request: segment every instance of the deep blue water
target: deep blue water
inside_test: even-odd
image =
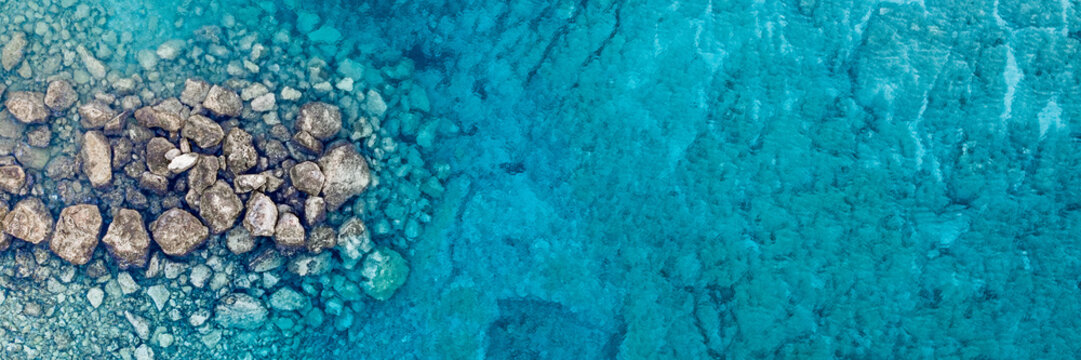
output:
[[[404,240],[400,227],[375,241],[399,248],[411,267],[407,283],[388,301],[365,300],[349,329],[334,329],[331,322],[295,333],[300,346],[269,351],[279,358],[556,359],[835,359],[1067,359],[1081,357],[1081,225],[1081,143],[1078,139],[1081,97],[1077,66],[1081,12],[1075,1],[945,0],[905,1],[362,1],[109,2],[106,28],[134,32],[133,48],[156,48],[163,40],[188,38],[204,24],[221,24],[225,15],[258,30],[262,40],[286,30],[296,38],[282,46],[290,56],[323,58],[333,69],[348,57],[370,64],[363,86],[411,84],[427,93],[431,110],[415,113],[436,134],[430,144],[394,114],[382,123],[429,165],[446,164],[441,195],[423,197],[432,217],[415,239]],[[319,44],[301,33],[304,12],[319,17],[312,29],[331,25],[341,38]],[[403,195],[426,180],[407,176],[399,183],[381,182],[371,190]],[[365,215],[370,227],[392,215],[380,204]],[[226,340],[244,353],[246,337],[238,333]],[[112,62],[137,64],[134,53]]]

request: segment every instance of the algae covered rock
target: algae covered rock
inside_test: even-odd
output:
[[[380,247],[368,255],[362,264],[361,275],[368,280],[362,283],[362,287],[368,295],[378,300],[387,300],[403,285],[408,277],[409,271],[408,263],[397,251],[384,247]]]
[[[50,249],[61,258],[77,265],[82,265],[88,263],[98,243],[102,220],[100,212],[96,205],[88,204],[81,204],[67,207],[62,210],[57,220],[54,234],[49,243]]]
[[[149,245],[149,236],[144,225],[142,216],[139,212],[129,209],[120,209],[114,217],[102,241],[118,263],[119,267],[123,269],[130,267],[142,267],[146,265]]]
[[[215,307],[215,321],[225,328],[236,328],[250,330],[259,328],[266,322],[268,314],[266,307],[257,299],[247,294],[241,293],[233,293],[220,299],[218,303]]]
[[[181,209],[174,208],[165,212],[149,225],[154,240],[161,248],[164,253],[175,256],[182,256],[187,254],[199,247],[206,241],[210,231],[193,214]]]
[[[16,238],[35,244],[41,243],[51,235],[53,223],[53,219],[46,206],[39,198],[25,198],[17,203],[13,209],[4,216],[4,232]]]

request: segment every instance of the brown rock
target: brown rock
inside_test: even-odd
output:
[[[303,151],[313,155],[318,155],[322,153],[323,149],[323,145],[321,141],[305,131],[300,131],[293,136],[292,141],[295,144]]]
[[[82,162],[82,170],[94,187],[102,187],[110,185],[112,178],[112,167],[111,163],[112,155],[110,144],[101,131],[90,131],[83,134],[83,142],[80,154],[80,159]]]
[[[164,253],[174,256],[181,256],[186,255],[200,246],[206,241],[210,230],[200,222],[198,218],[186,211],[177,208],[173,208],[166,211],[150,224],[150,230],[154,240],[161,248]]]
[[[98,207],[90,204],[81,204],[67,207],[62,210],[56,224],[54,235],[49,243],[50,249],[60,257],[76,265],[86,264],[91,258],[99,240],[99,236],[102,220]]]
[[[45,240],[51,235],[53,223],[53,219],[48,209],[40,199],[36,198],[25,198],[17,203],[12,211],[8,212],[4,218],[4,232],[14,237],[34,244],[38,244]]]
[[[78,111],[80,118],[80,124],[87,129],[99,129],[103,127],[118,114],[107,104],[95,100],[88,103],[83,104],[79,106]]]
[[[203,190],[214,184],[217,180],[217,174],[219,166],[219,162],[216,157],[205,155],[201,155],[195,166],[188,172],[188,188],[201,194]]]
[[[153,192],[159,195],[165,194],[168,189],[169,182],[166,177],[148,172],[144,172],[140,174],[139,183],[140,188]]]
[[[49,111],[46,107],[44,101],[44,94],[37,92],[18,91],[10,93],[5,102],[5,106],[10,113],[18,120],[24,123],[44,123],[49,115]]]
[[[318,196],[324,184],[325,178],[320,168],[316,163],[309,161],[305,161],[294,166],[290,171],[290,179],[295,187],[299,190],[313,196]]]
[[[42,148],[47,148],[50,144],[52,134],[51,131],[47,125],[37,125],[37,127],[27,133],[27,144],[33,147]]]
[[[137,211],[121,208],[114,217],[102,241],[116,260],[121,269],[132,267],[144,267],[147,263],[149,244],[149,236],[143,223],[142,215]]]
[[[55,111],[63,111],[71,107],[78,99],[78,95],[72,85],[65,80],[56,80],[49,83],[44,100],[44,104]]]
[[[341,113],[338,107],[333,105],[321,102],[312,102],[302,106],[299,112],[296,125],[298,131],[306,131],[316,138],[325,140],[334,137],[341,129]]]
[[[145,106],[135,111],[134,115],[139,124],[147,128],[159,128],[169,132],[177,132],[182,128],[185,122],[185,118],[173,112],[167,111],[162,111],[154,107]]]
[[[253,193],[247,204],[247,211],[242,225],[254,236],[273,236],[275,232],[275,228],[278,218],[278,213],[276,205],[269,197],[262,193],[258,192]]]
[[[249,170],[257,164],[258,158],[258,154],[252,142],[252,136],[245,131],[239,128],[232,128],[224,140],[223,151],[226,157],[229,171],[236,175],[241,174]]]
[[[26,174],[22,167],[17,165],[8,165],[0,167],[0,189],[16,196],[25,184],[26,180]]]
[[[338,240],[337,235],[333,229],[325,225],[323,226],[319,226],[313,229],[306,244],[308,251],[316,254],[320,253],[324,250],[332,248],[337,245]]]
[[[202,104],[204,108],[208,109],[218,116],[233,117],[239,116],[243,108],[243,104],[239,96],[236,92],[214,84],[210,89],[205,99]]]
[[[189,117],[182,130],[181,135],[186,138],[191,139],[198,146],[205,149],[217,146],[221,141],[224,136],[224,132],[221,126],[216,122],[202,115],[194,114]]]
[[[146,161],[148,169],[155,174],[165,176],[172,176],[168,168],[170,161],[164,155],[171,150],[176,149],[176,147],[166,139],[161,137],[155,137],[148,142],[146,146]]]
[[[243,209],[243,203],[230,186],[224,181],[219,180],[212,186],[204,190],[199,201],[200,215],[209,227],[212,234],[219,234],[228,230],[233,227],[239,215]]]
[[[300,222],[299,218],[295,215],[291,213],[282,213],[275,228],[274,240],[278,247],[285,249],[298,249],[304,247],[305,243],[305,236],[304,229]]]
[[[322,190],[326,201],[328,210],[335,210],[351,198],[363,192],[370,183],[370,175],[367,161],[358,153],[351,144],[343,144],[328,151],[323,157],[319,159],[319,163],[325,177],[325,182]]]
[[[263,174],[247,174],[243,175],[239,175],[234,178],[234,185],[236,193],[245,193],[253,191],[261,191],[264,189],[267,182],[267,177]]]
[[[0,251],[5,251],[10,247],[12,240],[12,236],[5,232],[0,232]],[[0,220],[4,219],[9,211],[9,207],[7,202],[0,200]],[[0,227],[2,227],[2,221],[0,221]]]

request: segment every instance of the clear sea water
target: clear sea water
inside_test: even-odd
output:
[[[431,200],[431,220],[403,252],[411,271],[407,282],[389,301],[367,301],[349,329],[337,330],[329,322],[294,334],[296,347],[275,347],[272,358],[409,359],[1068,359],[1081,357],[1081,86],[1078,76],[1081,44],[1081,4],[1071,0],[871,1],[840,0],[544,1],[151,1],[121,0],[100,5],[112,10],[105,27],[134,33],[133,48],[151,48],[230,15],[238,22],[262,23],[264,39],[283,29],[294,32],[309,13],[341,32],[340,40],[289,48],[290,54],[338,61],[358,53],[387,72],[407,58],[414,84],[427,92],[431,110],[422,120],[440,130],[423,157],[450,167],[442,196]],[[253,341],[238,334],[225,342]]]

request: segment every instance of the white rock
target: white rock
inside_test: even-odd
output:
[[[159,345],[164,348],[168,348],[173,344],[175,339],[173,335],[166,333],[160,333],[157,337],[157,341]]]
[[[140,50],[137,54],[137,60],[140,66],[145,70],[149,71],[153,69],[158,65],[159,59],[157,55],[152,51],[143,49],[145,50]]]
[[[186,153],[175,157],[169,162],[168,168],[172,173],[177,174],[181,173],[190,169],[193,167],[199,158],[199,155],[195,153]]]
[[[321,92],[330,92],[333,88],[330,82],[328,81],[324,81],[313,85],[313,89],[314,89]]]
[[[243,101],[250,101],[255,98],[263,95],[268,93],[269,91],[266,86],[260,83],[256,83],[247,87],[242,90],[240,96]]]
[[[104,64],[93,56],[84,46],[80,45],[75,49],[80,56],[84,65],[89,73],[95,78],[100,79],[104,79],[106,75],[106,69]]]
[[[300,99],[301,95],[302,95],[299,91],[288,86],[287,86],[282,89],[281,94],[281,99],[288,101],[294,101]]]
[[[252,110],[259,112],[267,112],[273,110],[276,105],[276,101],[274,93],[267,93],[252,100],[251,104]]]
[[[163,43],[158,47],[156,53],[161,59],[170,60],[176,59],[181,53],[185,49],[186,44],[183,40],[176,39],[170,40]]]
[[[192,268],[190,275],[190,280],[191,284],[197,288],[203,288],[208,280],[212,274],[212,270],[208,266],[200,264]]]
[[[98,287],[94,287],[87,291],[87,298],[90,304],[95,308],[99,307],[103,301],[104,293],[102,289]]]
[[[342,79],[336,84],[336,88],[343,91],[348,92],[352,92],[354,88],[353,85],[353,79],[348,77]]]
[[[374,90],[368,90],[366,94],[365,110],[377,117],[382,117],[387,110],[387,106],[384,101],[382,97],[379,93]]]
[[[117,277],[117,281],[120,288],[123,294],[127,295],[136,292],[139,288],[138,284],[136,283],[128,272],[120,272]]]
[[[151,298],[156,308],[161,311],[167,303],[171,295],[168,289],[163,285],[155,285],[148,288],[147,293]]]

